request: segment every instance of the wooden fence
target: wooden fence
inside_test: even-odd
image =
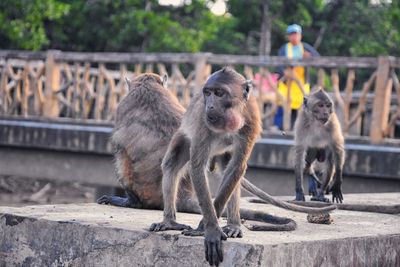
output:
[[[179,98],[183,105],[188,105],[193,92],[200,89],[208,75],[218,67],[229,65],[234,67],[244,74],[247,78],[255,80],[256,73],[259,78],[257,84],[256,93],[266,126],[271,122],[279,105],[284,108],[283,127],[285,131],[291,131],[291,84],[296,84],[304,91],[302,84],[289,71],[282,78],[288,85],[287,95],[282,95],[273,81],[271,74],[275,68],[294,66],[303,66],[309,70],[311,84],[327,87],[332,91],[341,123],[345,134],[357,135],[366,134],[370,136],[372,143],[380,143],[385,138],[394,138],[396,124],[400,119],[400,87],[397,72],[400,67],[400,58],[389,57],[369,58],[325,57],[292,60],[282,57],[219,55],[204,53],[193,54],[181,53],[87,53],[52,51],[42,52],[10,51],[0,50],[0,112],[1,116],[46,117],[55,118],[62,117],[108,121],[112,121],[118,103],[127,92],[124,76],[132,78],[143,72],[152,72],[169,75],[169,87]],[[263,83],[269,86],[271,92],[266,92],[261,88]],[[366,116],[370,109],[370,115]]]

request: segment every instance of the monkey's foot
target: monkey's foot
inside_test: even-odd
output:
[[[300,194],[300,192],[296,192],[295,202],[296,201],[305,201],[305,198],[304,193],[301,192]]]
[[[223,227],[222,228],[223,232],[227,235],[228,238],[242,238],[243,236],[242,230],[240,225],[236,225],[230,224],[231,225],[227,225]]]
[[[103,196],[98,199],[97,198],[97,203],[100,204],[108,204],[120,207],[135,208],[142,208],[142,203],[134,203],[128,198],[119,197],[115,196],[103,195]]]
[[[193,236],[191,237],[198,236],[204,236],[204,230],[199,230],[198,228],[196,229],[186,229],[182,231],[182,234],[186,236]]]
[[[167,221],[169,222],[154,223],[150,226],[149,230],[154,232],[170,230],[177,230],[179,231],[187,229],[192,229],[189,225],[181,224],[174,221]]]

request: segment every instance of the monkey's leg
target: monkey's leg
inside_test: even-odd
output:
[[[187,225],[176,223],[176,200],[179,182],[181,177],[179,174],[180,170],[185,166],[189,159],[189,149],[190,145],[183,134],[177,132],[172,139],[166,154],[163,160],[162,165],[163,175],[162,184],[163,194],[164,212],[163,221],[160,223],[153,223],[150,227],[150,231],[180,230],[189,229],[192,228]]]
[[[334,148],[333,153],[333,160],[335,164],[335,172],[333,178],[333,184],[330,190],[332,193],[332,202],[342,203],[343,201],[343,196],[341,187],[342,183],[342,173],[344,162],[344,148],[339,146]]]
[[[177,210],[180,212],[193,213],[197,214],[201,214],[201,210],[197,200],[194,194],[194,191],[192,182],[189,173],[189,163],[187,163],[184,167],[183,173],[180,185],[179,186],[178,193]]]
[[[296,181],[295,186],[296,195],[295,200],[298,201],[305,201],[303,185],[303,178],[304,154],[305,152],[303,148],[299,146],[298,146],[296,147],[295,148],[295,183]]]
[[[235,238],[237,237],[241,238],[243,235],[241,229],[240,207],[239,200],[240,202],[240,185],[238,185],[232,194],[228,202],[227,207],[227,225],[223,227],[222,228],[223,232],[229,237]]]
[[[129,185],[132,181],[134,179],[133,174],[131,160],[128,155],[125,149],[118,145],[114,145],[116,150],[114,154],[115,160],[115,175],[124,187],[125,191],[127,197],[121,197],[108,195],[104,195],[97,200],[97,204],[110,204],[116,206],[122,207],[137,208],[143,208],[143,204],[139,197],[131,190]]]
[[[296,189],[296,196],[295,200],[298,201],[305,201],[304,191],[303,184],[304,175],[310,175],[310,171],[311,165],[314,161],[316,157],[316,150],[314,149],[309,149],[305,152],[303,147],[299,146],[295,148],[296,155],[295,162],[295,167]]]
[[[313,197],[317,196],[317,188],[319,188],[320,187],[322,183],[315,172],[313,168],[311,166],[310,170],[310,174],[308,176],[308,185],[309,195],[313,196]]]

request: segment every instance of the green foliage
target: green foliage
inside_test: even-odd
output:
[[[2,49],[27,49],[31,50],[54,49],[77,51],[112,51],[189,52],[208,51],[216,53],[243,54],[257,54],[259,45],[263,0],[227,0],[228,13],[222,16],[216,16],[209,10],[208,5],[213,0],[200,0],[184,1],[183,6],[160,6],[156,0],[3,0],[0,3],[0,44]],[[400,1],[383,1],[378,4],[371,4],[369,0],[355,0],[351,1],[337,0],[278,0],[268,1],[271,23],[271,34],[272,54],[276,54],[280,46],[286,42],[285,30],[288,24],[297,23],[303,25],[303,40],[313,45],[318,40],[319,45],[318,49],[323,55],[342,56],[374,56],[386,54],[400,55]]]
[[[0,38],[1,46],[5,48],[18,48],[34,50],[39,50],[43,45],[48,44],[49,41],[46,34],[45,24],[50,21],[58,19],[68,13],[69,9],[69,5],[56,0],[2,0],[0,3]]]

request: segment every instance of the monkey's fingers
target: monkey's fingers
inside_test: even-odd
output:
[[[332,201],[334,204],[336,200],[336,203],[342,203],[343,201],[343,196],[340,190],[336,191],[333,191],[332,194]]]
[[[227,225],[222,228],[223,232],[227,235],[228,238],[242,238],[243,235],[241,230],[240,226],[231,226]]]
[[[237,238],[242,238],[243,236],[242,231],[239,229],[234,229],[236,230],[232,230],[229,234],[228,237]]]
[[[163,224],[164,223],[154,223],[150,226],[149,230],[151,231],[155,231],[156,232],[161,231]]]
[[[191,229],[186,229],[182,231],[182,234],[186,236],[204,236],[204,231],[199,230],[190,228]]]
[[[170,225],[170,230],[176,230],[180,231],[185,230],[190,230],[193,228],[190,226],[185,224],[181,224],[179,223],[173,222],[171,226]]]
[[[189,225],[181,224],[174,221],[167,221],[169,222],[154,223],[150,226],[149,230],[152,231],[159,232],[157,231],[175,230],[181,231],[187,229],[192,229]]]
[[[221,246],[221,242],[220,240],[216,240],[214,241],[205,241],[205,245],[206,251],[205,250],[206,255],[206,259],[211,266],[216,265],[214,266],[219,266],[219,263],[223,261],[223,255]]]
[[[97,199],[97,203],[100,204],[109,204],[110,202],[110,197],[107,195],[103,195],[103,196]]]

